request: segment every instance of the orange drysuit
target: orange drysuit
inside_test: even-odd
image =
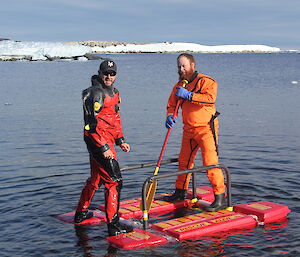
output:
[[[217,82],[213,79],[203,74],[199,74],[195,73],[191,81],[186,85],[186,89],[194,93],[191,101],[187,100],[184,100],[181,105],[182,111],[183,131],[182,144],[178,160],[179,162],[179,170],[193,169],[194,165],[194,160],[199,149],[201,149],[203,166],[218,164],[218,151],[217,147],[218,135],[218,123],[214,102],[215,104],[217,93]],[[212,186],[214,194],[221,194],[225,192],[224,177],[221,169],[216,168],[214,169],[207,170],[207,176]],[[175,95],[178,86],[183,86],[180,80],[173,88],[167,104],[167,116],[174,114],[177,101],[181,99],[176,96]],[[179,175],[176,181],[176,189],[188,189],[191,174]]]

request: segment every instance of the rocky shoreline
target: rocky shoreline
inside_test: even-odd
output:
[[[88,40],[90,41],[86,41],[70,42],[65,42],[65,44],[77,45],[76,44],[92,47],[102,47],[115,46],[125,44],[129,44],[127,43],[123,43],[116,41],[102,41]]]

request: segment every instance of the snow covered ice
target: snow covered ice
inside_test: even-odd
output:
[[[163,42],[165,43],[141,44],[127,44],[112,46],[104,47],[106,48],[100,47],[94,47],[93,50],[99,52],[123,53],[130,52],[136,53],[143,52],[149,52],[153,53],[158,52],[186,52],[184,51],[193,52],[197,52],[214,53],[219,52],[223,53],[228,52],[279,52],[280,50],[279,48],[262,45],[229,45],[213,46],[209,46],[201,45],[193,43],[179,43]]]
[[[7,60],[43,60],[66,59],[87,60],[87,54],[100,53],[158,53],[181,52],[193,52],[216,53],[247,52],[269,52],[273,53],[282,51],[279,48],[262,45],[230,45],[208,46],[192,43],[178,43],[174,42],[154,43],[145,44],[127,43],[123,43],[106,46],[88,46],[77,43],[49,42],[20,42],[9,40],[0,41],[0,60],[6,61]]]
[[[70,58],[78,56],[83,56],[87,53],[91,51],[91,48],[86,46],[80,45],[76,45],[66,44],[58,42],[57,43],[53,42],[18,42],[7,40],[9,41],[0,41],[0,56],[6,56],[8,60],[10,56],[15,59],[18,56],[24,57],[24,59],[28,58],[32,60],[48,60],[49,58],[53,58],[57,57],[62,58]]]

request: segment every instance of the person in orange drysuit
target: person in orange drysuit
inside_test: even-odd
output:
[[[172,128],[177,119],[173,117],[177,101],[181,101],[183,128],[183,132],[181,149],[178,160],[179,164],[178,170],[185,170],[193,168],[197,152],[201,148],[202,156],[203,166],[218,164],[218,121],[217,117],[219,113],[216,111],[215,104],[217,93],[217,82],[210,77],[203,74],[198,74],[196,70],[194,57],[189,54],[180,54],[177,59],[179,80],[173,88],[167,104],[167,111],[166,128]],[[207,170],[207,176],[212,186],[215,197],[214,203],[204,209],[208,211],[216,211],[227,207],[227,202],[225,196],[225,191],[224,178],[222,170],[218,168]],[[171,202],[185,199],[186,192],[188,188],[191,174],[177,176],[176,185],[176,189],[173,195],[164,197],[164,200]],[[182,80],[188,80],[186,87],[182,87]]]
[[[74,219],[74,223],[79,223],[92,217],[93,213],[87,210],[99,185],[104,184],[105,190],[105,207],[109,237],[111,236],[132,231],[132,228],[125,224],[120,223],[118,214],[120,198],[120,194],[122,186],[122,178],[115,149],[114,144],[118,145],[124,152],[130,152],[130,146],[125,140],[122,130],[119,109],[120,99],[119,92],[113,85],[116,78],[117,68],[114,61],[107,59],[100,64],[98,75],[92,76],[92,86],[82,91],[82,95],[84,115],[84,140],[87,146],[90,157],[91,175],[87,180],[78,203]]]

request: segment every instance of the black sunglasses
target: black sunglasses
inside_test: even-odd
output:
[[[108,75],[112,76],[116,76],[116,72],[114,71],[107,71],[102,73],[104,74],[102,75],[108,76]]]

